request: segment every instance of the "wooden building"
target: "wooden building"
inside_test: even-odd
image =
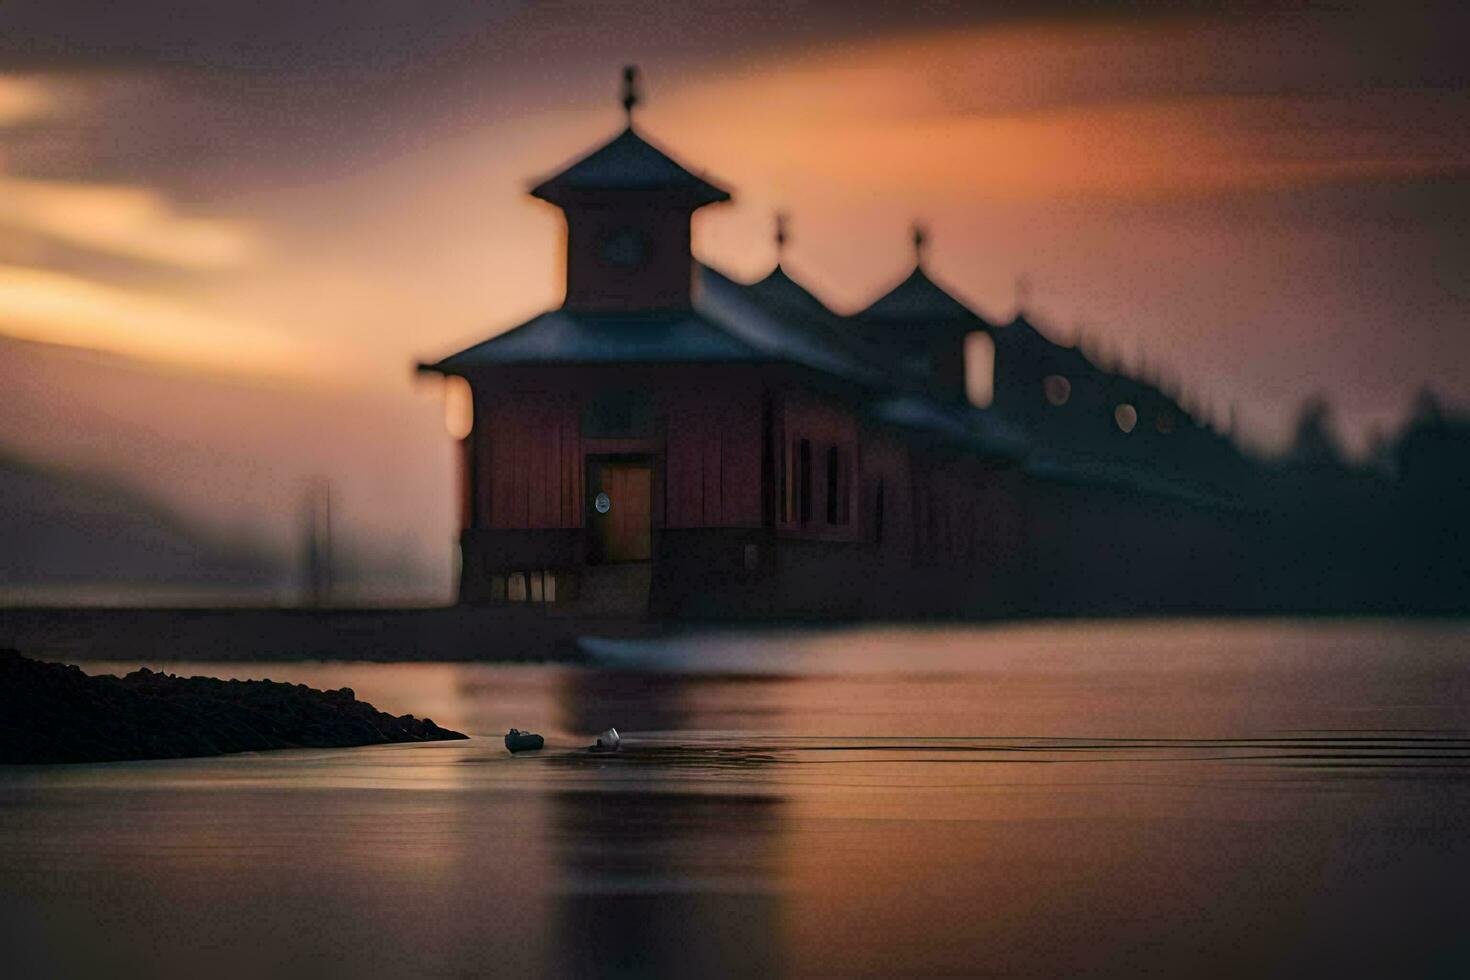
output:
[[[465,378],[473,394],[473,427],[464,440],[461,602],[539,601],[603,611],[715,617],[892,614],[981,610],[1007,601],[1021,559],[1020,439],[962,397],[964,337],[986,326],[927,277],[919,254],[913,274],[857,318],[837,317],[779,267],[757,283],[741,283],[693,259],[690,216],[729,199],[729,192],[677,162],[632,126],[632,91],[627,92],[628,126],[608,142],[536,185],[530,193],[558,207],[566,219],[564,305],[420,369]]]

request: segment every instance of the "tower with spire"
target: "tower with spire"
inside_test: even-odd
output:
[[[691,307],[694,264],[691,247],[691,217],[699,208],[730,200],[729,192],[692,172],[644,138],[634,125],[635,111],[640,102],[637,67],[624,67],[621,101],[626,125],[614,138],[534,185],[530,194],[561,209],[566,221],[566,309],[581,311],[681,310]]]
[[[867,565],[875,556],[906,583],[915,553],[961,564],[945,573],[946,589],[975,578],[976,534],[949,535],[979,503],[966,486],[997,486],[997,470],[1014,467],[1022,447],[1003,427],[940,390],[963,390],[962,335],[984,325],[923,272],[925,235],[915,230],[915,273],[857,322],[836,314],[788,274],[790,222],[778,214],[772,232],[776,263],[758,283],[741,282],[695,260],[690,242],[695,211],[730,199],[730,192],[687,167],[646,137],[639,126],[639,74],[632,65],[622,71],[619,98],[624,126],[610,139],[529,188],[531,195],[558,208],[565,223],[565,298],[560,306],[420,369],[463,378],[472,391],[474,424],[462,441],[466,496],[461,544],[461,599],[468,603],[560,600],[575,593],[615,598],[633,613],[677,611],[689,603],[724,614],[826,609],[854,615],[892,601],[899,591]],[[915,512],[949,515],[917,525]],[[803,571],[815,559],[829,572]],[[917,350],[913,371],[901,366]]]

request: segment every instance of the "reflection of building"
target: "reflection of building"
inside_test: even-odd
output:
[[[547,975],[556,976],[641,977],[776,976],[782,972],[780,899],[777,887],[782,800],[777,796],[745,793],[620,791],[612,786],[602,785],[551,794],[561,889]]]
[[[687,727],[691,715],[690,692],[700,681],[687,675],[665,674],[636,671],[570,671],[561,678],[558,705],[562,715],[558,720],[559,728],[576,733],[594,733],[618,726],[632,731],[653,732],[675,731]]]
[[[785,973],[779,874],[788,803],[763,779],[735,783],[719,778],[734,768],[746,772],[768,768],[772,757],[742,744],[649,743],[646,732],[695,729],[704,734],[733,724],[725,713],[733,706],[749,711],[751,699],[731,695],[729,678],[572,670],[562,678],[557,698],[561,727],[572,732],[594,732],[612,724],[645,734],[614,757],[570,752],[546,761],[558,767],[557,791],[549,795],[557,868],[556,931],[545,973],[554,976],[776,976]],[[733,727],[753,731],[750,719],[739,719]]]
[[[729,200],[729,192],[681,165],[634,130],[630,76],[625,130],[531,190],[566,217],[564,305],[421,369],[465,379],[473,395],[473,425],[463,443],[464,475],[461,601],[570,601],[579,611],[695,616],[898,615],[1015,612],[1394,607],[1422,602],[1421,579],[1454,596],[1467,573],[1447,551],[1422,548],[1429,526],[1401,520],[1409,499],[1443,499],[1420,465],[1412,487],[1394,488],[1379,474],[1350,473],[1326,452],[1276,468],[1248,458],[1161,383],[1103,366],[1081,348],[1058,345],[1021,314],[1005,325],[991,325],[938,285],[924,267],[921,233],[912,273],[860,313],[839,317],[778,266],[758,283],[740,283],[693,259],[689,227],[696,210]],[[981,410],[968,399],[970,342],[983,333],[994,346],[991,403]],[[1457,568],[1452,580],[1390,571],[1433,555]]]

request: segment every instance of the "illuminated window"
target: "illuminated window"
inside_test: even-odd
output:
[[[465,439],[473,428],[473,398],[470,386],[464,379],[456,376],[447,376],[445,380],[445,426],[453,439]]]
[[[1131,433],[1137,424],[1138,418],[1137,410],[1131,404],[1123,403],[1115,407],[1114,416],[1115,422],[1120,430],[1125,433]]]
[[[1071,383],[1065,376],[1053,374],[1044,378],[1042,384],[1044,396],[1049,404],[1058,407],[1065,405],[1069,401],[1071,393]]]
[[[974,332],[966,337],[964,343],[965,376],[966,390],[970,402],[979,407],[989,407],[993,401],[994,387],[995,347],[992,339],[986,332]]]

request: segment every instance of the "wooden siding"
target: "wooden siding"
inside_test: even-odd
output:
[[[538,376],[498,377],[476,386],[476,424],[472,434],[473,526],[491,529],[545,529],[585,527],[585,469],[587,456],[647,456],[654,468],[653,520],[655,528],[757,528],[762,526],[762,389],[759,379],[751,373],[687,368],[668,372],[548,371]],[[609,386],[610,376],[648,392],[658,417],[654,430],[638,438],[585,438],[580,431],[584,402]]]
[[[761,405],[759,388],[722,385],[709,389],[682,388],[667,392],[664,408],[665,436],[664,474],[666,491],[663,527],[672,528],[722,527],[759,527],[761,523]]]
[[[487,403],[477,414],[477,502],[481,526],[498,529],[581,527],[583,522],[583,462],[576,407],[568,393],[510,392]]]

